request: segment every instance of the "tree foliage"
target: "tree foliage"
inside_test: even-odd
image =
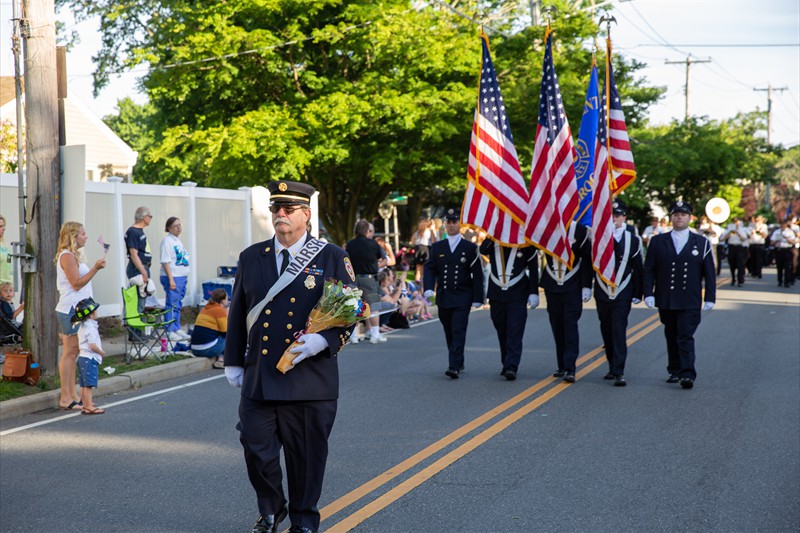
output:
[[[201,185],[232,188],[262,184],[274,179],[303,179],[320,189],[320,217],[337,243],[347,239],[357,216],[371,217],[391,190],[415,196],[414,206],[428,201],[452,201],[452,196],[437,191],[463,191],[468,146],[480,67],[480,45],[477,28],[441,6],[401,0],[230,0],[215,2],[176,0],[96,0],[58,0],[59,5],[70,6],[77,17],[100,16],[104,47],[95,59],[95,87],[102,87],[111,73],[145,63],[152,69],[140,80],[149,97],[152,111],[121,103],[119,119],[109,119],[140,154],[134,173],[136,181],[170,183],[192,180]],[[543,28],[531,28],[492,38],[493,53],[524,171],[530,168],[541,74]],[[591,60],[591,42],[598,28],[588,15],[573,11],[573,2],[557,0],[561,17],[554,21],[556,62],[561,88],[574,131],[578,130]],[[633,78],[639,65],[615,57],[615,71],[631,125],[641,122],[646,106],[658,98],[662,90],[645,86]],[[488,14],[503,8],[503,2],[485,2]],[[503,29],[513,30],[517,21],[508,19]]]

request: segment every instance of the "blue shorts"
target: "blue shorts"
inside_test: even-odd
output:
[[[77,361],[77,365],[79,376],[79,383],[80,387],[97,387],[99,378],[99,363],[93,359],[82,357],[78,357]]]
[[[61,327],[62,334],[69,336],[70,335],[77,335],[80,325],[80,323],[72,324],[70,320],[74,313],[74,306],[68,314],[63,313],[57,311],[56,313],[59,323]]]

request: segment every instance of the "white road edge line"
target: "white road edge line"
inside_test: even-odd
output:
[[[223,374],[161,390],[103,405],[98,407],[107,408],[113,407],[159,395],[201,384],[225,377]],[[46,420],[7,430],[0,432],[0,436],[4,436],[29,429],[61,421],[81,415],[80,411]]]

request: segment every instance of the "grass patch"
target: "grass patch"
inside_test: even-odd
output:
[[[103,379],[132,371],[182,360],[187,357],[178,355],[172,355],[160,360],[149,357],[143,360],[136,360],[126,365],[124,355],[106,357],[100,365],[99,378]],[[0,401],[26,396],[60,388],[60,380],[58,375],[45,376],[34,386],[30,386],[23,383],[6,381],[0,382]],[[110,366],[116,369],[113,374],[107,374],[103,369]]]

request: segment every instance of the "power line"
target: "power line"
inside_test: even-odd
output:
[[[671,48],[677,47],[696,48],[753,48],[776,47],[800,47],[800,43],[788,43],[784,44],[774,43],[751,43],[747,44],[743,43],[739,44],[735,43],[725,43],[721,44],[663,44],[640,44],[635,47],[654,47],[665,46]]]

